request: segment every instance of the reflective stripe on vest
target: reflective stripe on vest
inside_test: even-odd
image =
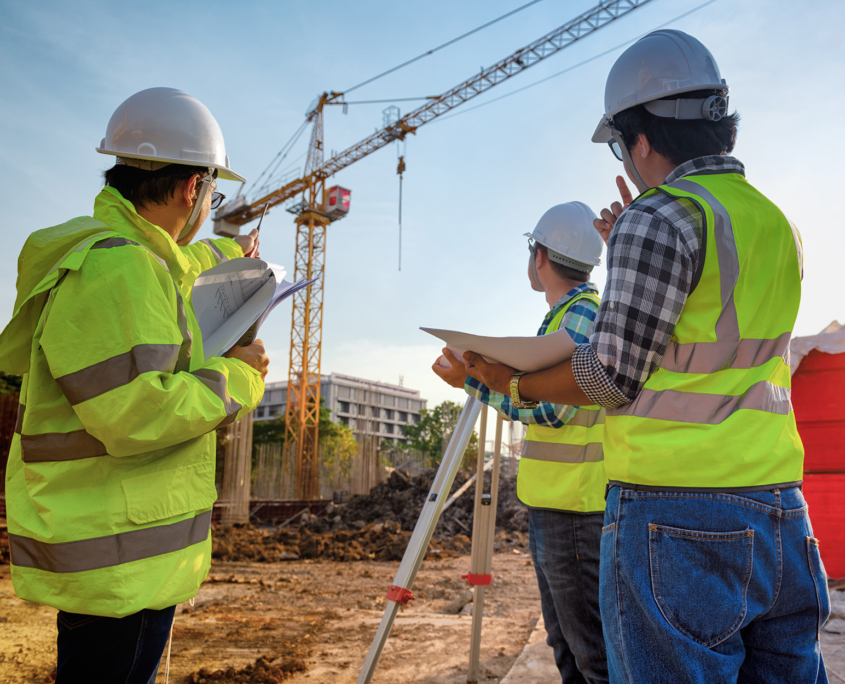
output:
[[[55,380],[71,405],[76,405],[128,384],[144,372],[168,373],[189,372],[193,340],[182,295],[174,281],[177,304],[177,322],[182,338],[181,344],[138,344],[127,352],[60,377]],[[62,433],[23,434],[23,405],[18,413],[18,430],[21,434],[22,460],[27,463],[76,460],[109,455],[103,443],[83,429]],[[242,406],[229,395],[225,376],[217,371],[199,368],[192,373],[220,399],[226,408],[226,417],[218,427],[223,427],[233,422]],[[121,237],[111,237],[99,241],[91,247],[92,250],[136,246],[145,250],[169,273],[166,263],[149,249],[134,241]]]
[[[218,263],[219,264],[229,260],[229,258],[214,244],[210,238],[205,239],[198,241],[204,244],[210,249]]]
[[[209,534],[212,512],[208,511],[193,518],[169,524],[90,539],[56,543],[49,543],[10,533],[9,540],[12,562],[16,567],[33,568],[53,573],[75,573],[111,567],[181,550],[206,540]]]
[[[517,482],[517,494],[521,501],[530,507],[581,512],[601,511],[604,507],[604,496],[607,479],[604,473],[602,440],[605,411],[596,407],[580,407],[564,426],[557,428],[532,424],[528,426],[521,456]],[[585,298],[600,305],[599,297],[585,292],[573,298],[550,321],[546,335],[560,329],[564,316],[575,303]]]
[[[780,211],[736,174],[696,175],[697,183],[685,178],[656,190],[695,202],[704,217],[701,257],[703,264],[700,284],[688,297],[666,353],[634,401],[619,408],[608,410],[605,436],[606,466],[610,480],[654,486],[708,487],[742,487],[800,481],[803,451],[792,414],[788,348],[800,296],[800,276],[793,229]],[[732,223],[732,212],[741,218],[739,226]]]

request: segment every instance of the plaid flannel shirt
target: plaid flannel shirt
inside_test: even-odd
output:
[[[564,426],[577,411],[578,406],[558,405],[542,401],[535,409],[518,409],[514,408],[510,397],[491,390],[475,379],[468,377],[465,384],[465,391],[497,411],[506,418],[526,424],[534,424],[556,428]],[[565,329],[577,344],[588,344],[597,313],[595,302],[585,299],[577,302],[565,313],[559,329]],[[565,294],[546,315],[537,336],[545,334],[553,318],[576,296],[583,293],[598,294],[597,286],[588,282],[575,287]]]
[[[622,212],[608,240],[608,271],[605,292],[590,343],[578,347],[572,357],[573,374],[578,385],[596,405],[612,408],[629,403],[638,395],[649,376],[658,368],[695,281],[701,253],[703,218],[699,209],[689,200],[656,193],[648,197],[638,199]],[[685,176],[703,171],[744,174],[744,166],[735,158],[724,156],[705,156],[680,164],[665,180],[666,185]]]

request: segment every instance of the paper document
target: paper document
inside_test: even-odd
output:
[[[486,361],[503,364],[522,371],[535,372],[555,365],[570,358],[577,346],[566,330],[559,330],[551,334],[527,337],[498,337],[480,336],[462,332],[421,327],[420,329],[444,341],[447,347],[460,358],[464,351],[472,351],[481,355]]]
[[[203,337],[203,346],[206,359],[222,355],[235,345],[244,346],[254,342],[258,330],[271,311],[289,296],[316,281],[304,279],[293,284],[283,279],[287,271],[283,267],[267,263],[259,259],[243,257],[226,261],[200,274],[192,289],[192,302]]]

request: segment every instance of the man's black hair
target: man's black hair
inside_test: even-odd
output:
[[[619,131],[629,151],[636,145],[638,134],[643,133],[655,151],[677,165],[698,157],[730,153],[735,145],[740,116],[735,112],[717,122],[705,120],[679,120],[655,116],[648,111],[642,104],[615,114],[613,118],[614,127]],[[713,95],[715,91],[695,91],[681,94],[678,98],[698,99]]]
[[[535,251],[543,251],[546,255],[554,273],[559,277],[565,279],[580,282],[588,282],[590,278],[590,273],[576,270],[555,261],[548,257],[548,249],[543,245],[536,243]]]
[[[117,164],[104,172],[105,184],[114,188],[127,200],[136,206],[143,207],[165,204],[172,199],[180,183],[198,174],[203,178],[208,172],[208,167],[191,166],[179,164],[170,164],[155,171],[150,171],[123,164]]]

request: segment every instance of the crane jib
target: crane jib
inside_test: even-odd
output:
[[[653,0],[604,0],[591,9],[503,59],[407,114],[394,123],[377,131],[318,166],[306,167],[306,176],[288,183],[273,192],[252,201],[232,215],[216,216],[236,224],[244,224],[258,217],[265,206],[273,207],[303,192],[316,182],[323,181],[341,170],[398,139],[404,139],[407,134],[416,132],[418,128],[564,49]],[[311,118],[316,121],[315,113],[325,105],[342,98],[342,93],[324,93],[314,106]],[[322,135],[318,141],[313,136],[308,156],[310,162],[313,158],[316,144],[322,154]]]

